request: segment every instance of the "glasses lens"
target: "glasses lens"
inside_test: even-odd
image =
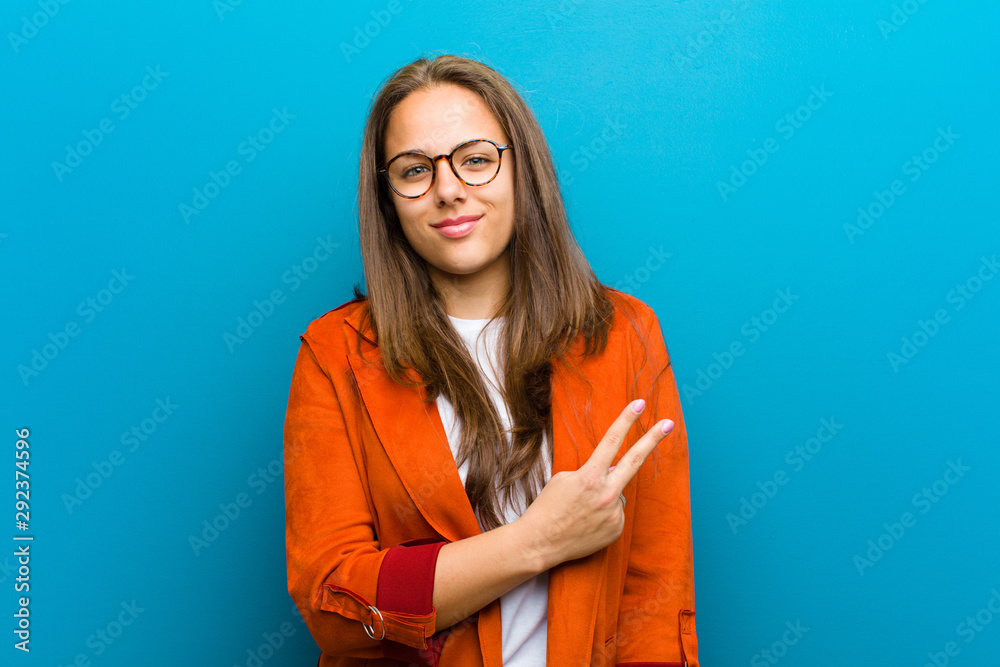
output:
[[[500,153],[495,145],[486,141],[477,141],[458,148],[453,157],[453,163],[460,178],[470,185],[481,185],[487,183],[498,173],[500,165]]]
[[[500,152],[494,144],[488,141],[476,141],[458,148],[453,154],[452,161],[459,177],[468,184],[473,186],[486,184],[496,176],[500,167]],[[430,188],[433,180],[434,167],[429,157],[418,154],[404,154],[393,159],[387,169],[389,178],[394,189],[400,194],[407,197],[418,197],[426,193]]]
[[[429,189],[432,181],[433,169],[430,159],[421,155],[406,155],[398,156],[388,167],[388,175],[394,189],[404,196],[413,197],[421,195]]]

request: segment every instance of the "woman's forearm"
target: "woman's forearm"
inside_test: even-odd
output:
[[[523,530],[524,526],[517,521],[484,533],[448,544],[441,548],[436,563],[433,594],[433,604],[436,610],[436,629],[440,631],[472,615],[513,588],[550,567],[538,544],[530,544]]]

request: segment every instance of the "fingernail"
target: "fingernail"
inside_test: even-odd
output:
[[[665,435],[669,433],[674,429],[675,424],[672,420],[666,419],[662,424],[662,431]]]
[[[609,467],[608,472],[610,472],[614,470],[615,466],[613,465]]]
[[[635,413],[641,413],[645,406],[645,399],[640,399],[633,403],[632,408]]]

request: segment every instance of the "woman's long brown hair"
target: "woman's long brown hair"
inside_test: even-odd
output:
[[[375,335],[386,370],[394,381],[407,386],[426,386],[429,402],[442,393],[453,405],[462,428],[457,463],[470,462],[465,489],[485,531],[503,524],[503,508],[515,485],[521,485],[529,504],[544,486],[543,436],[552,443],[551,364],[582,334],[585,356],[605,350],[614,313],[613,303],[586,260],[569,227],[550,150],[540,127],[526,103],[505,78],[482,62],[446,54],[430,60],[422,57],[392,73],[372,101],[361,148],[358,200],[360,240],[367,296],[355,285],[355,297],[367,299],[366,322]],[[514,146],[515,201],[513,235],[509,244],[510,286],[493,317],[503,317],[498,355],[504,395],[511,417],[513,446],[509,449],[503,428],[479,371],[448,318],[442,298],[431,281],[423,259],[410,246],[399,223],[389,188],[376,171],[385,162],[384,137],[391,113],[408,94],[443,84],[459,85],[481,96]],[[419,377],[409,378],[411,368]]]

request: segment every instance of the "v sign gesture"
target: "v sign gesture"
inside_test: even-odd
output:
[[[610,427],[586,463],[576,471],[556,473],[521,518],[526,530],[537,535],[536,548],[547,569],[566,561],[589,555],[615,541],[621,535],[625,522],[622,492],[660,441],[674,428],[674,422],[668,418],[657,422],[623,455],[616,466],[611,465],[628,433],[645,407],[645,401],[640,399],[626,407]]]

